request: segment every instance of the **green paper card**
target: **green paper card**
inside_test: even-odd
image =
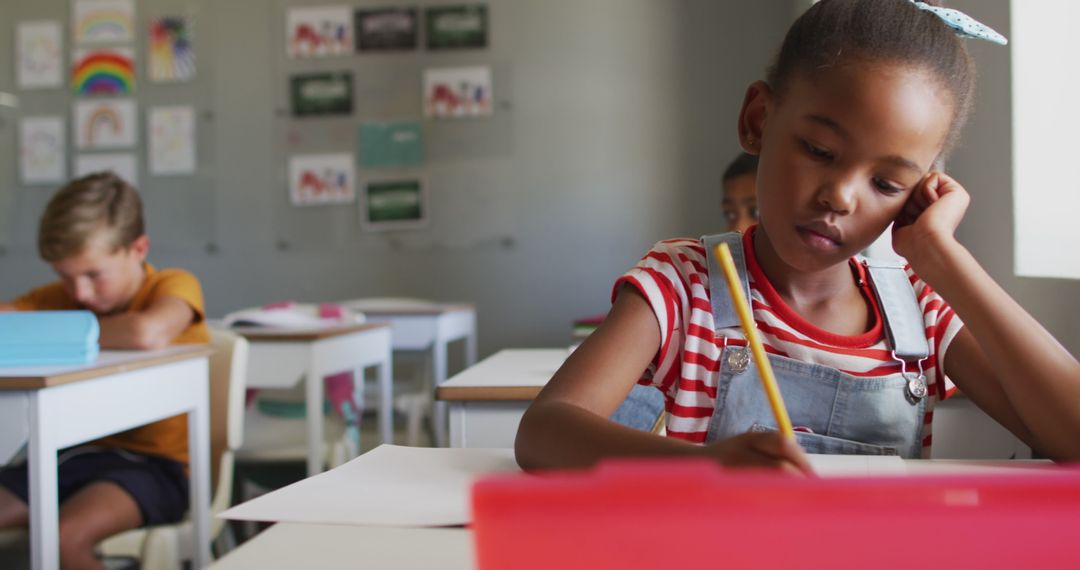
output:
[[[291,93],[292,115],[297,116],[309,116],[351,114],[353,109],[352,82],[352,75],[349,71],[335,73],[320,73],[296,75],[291,77]]]
[[[426,36],[427,49],[432,50],[461,49],[479,49],[486,48],[488,44],[488,13],[486,5],[462,5],[452,6],[428,7],[425,12]]]
[[[405,121],[396,122],[374,122],[364,123],[359,127],[360,149],[359,163],[362,167],[373,169],[380,168],[416,166],[424,161],[424,152],[421,126],[418,122]]]
[[[427,206],[422,182],[418,179],[398,179],[394,180],[371,181],[366,184],[363,200],[363,223],[366,230],[413,229],[427,225]]]

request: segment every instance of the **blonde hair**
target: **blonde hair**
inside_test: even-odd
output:
[[[112,172],[99,172],[74,180],[58,191],[50,200],[42,216],[39,227],[38,246],[40,256],[47,262],[58,261],[81,253],[91,238],[103,234],[112,252],[128,246],[145,233],[141,199],[134,188]]]

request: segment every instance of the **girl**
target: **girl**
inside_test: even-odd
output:
[[[793,23],[766,80],[749,85],[739,116],[738,133],[744,151],[759,156],[757,187],[760,223],[744,235],[662,241],[616,283],[613,309],[601,327],[567,360],[523,417],[515,444],[518,462],[525,468],[586,466],[605,456],[700,455],[727,465],[769,466],[797,472],[810,471],[801,447],[816,453],[865,453],[928,457],[933,406],[952,381],[985,411],[1034,448],[1056,459],[1080,459],[1080,364],[994,282],[953,235],[968,205],[969,195],[959,183],[937,169],[970,112],[975,70],[960,36],[1005,41],[964,14],[906,0],[822,0]],[[778,435],[711,253],[715,240],[728,240],[742,263],[756,321],[797,433],[797,441]],[[606,420],[636,382],[655,385],[666,395],[667,438],[623,428]],[[911,264],[905,268],[875,267],[852,257],[892,225],[894,248]]]

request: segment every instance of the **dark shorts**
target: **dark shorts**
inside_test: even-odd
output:
[[[189,485],[183,464],[166,458],[140,454],[120,449],[95,447],[78,447],[62,451],[58,458],[59,499],[61,503],[88,484],[99,481],[108,481],[117,484],[133,497],[141,512],[144,526],[177,522],[187,513],[189,502]],[[0,484],[28,504],[27,463],[0,468]]]

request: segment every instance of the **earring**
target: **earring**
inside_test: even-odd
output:
[[[752,148],[755,144],[755,140],[752,138],[748,138],[747,141],[747,146]]]

